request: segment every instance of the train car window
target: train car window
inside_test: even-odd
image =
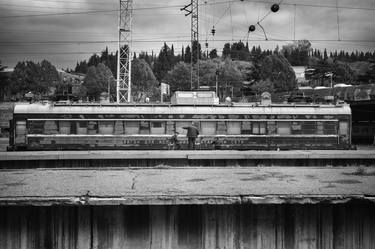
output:
[[[165,122],[158,122],[155,121],[151,122],[151,128],[150,130],[151,134],[165,134]]]
[[[266,122],[253,122],[252,125],[252,133],[255,134],[266,134]]]
[[[26,121],[16,121],[16,135],[15,142],[18,143],[25,143],[26,141]]]
[[[173,133],[174,135],[175,129],[175,122],[173,121],[167,121],[166,124],[166,134],[172,135]]]
[[[176,122],[176,131],[181,134],[186,135],[187,131],[188,130],[183,129],[183,127],[186,127],[191,125],[191,122],[187,121],[188,122]]]
[[[317,125],[316,122],[312,121],[313,122],[307,122],[305,121],[300,123],[303,123],[301,124],[301,128],[302,134],[316,134],[317,129]]]
[[[87,128],[88,126],[87,121],[78,121],[76,124],[76,128],[77,134],[87,134],[88,129]]]
[[[98,122],[96,121],[89,121],[88,124],[88,134],[90,135],[94,135],[98,133]]]
[[[227,123],[227,134],[230,135],[237,135],[241,134],[241,122],[233,122],[231,121]]]
[[[124,122],[122,121],[115,121],[114,134],[118,135],[120,134],[124,134]]]
[[[58,125],[57,121],[50,120],[46,120],[44,123],[44,131],[43,133],[47,135],[51,135],[60,133],[58,131]]]
[[[347,122],[340,122],[339,125],[339,135],[348,135],[349,131],[349,123]]]
[[[323,135],[324,133],[324,129],[323,129],[324,127],[323,122],[319,121],[317,121],[317,129],[316,131],[318,135]]]
[[[59,133],[62,134],[66,135],[71,134],[71,125],[70,121],[59,121]]]
[[[216,133],[216,122],[201,122],[201,131],[202,135],[215,135]]]
[[[291,133],[291,123],[289,122],[277,122],[277,134],[282,135],[290,135]]]
[[[138,134],[139,134],[140,126],[140,122],[136,121],[126,121],[125,124],[125,134],[129,135]]]
[[[112,135],[114,131],[114,122],[112,121],[100,121],[99,124],[99,133],[105,135]]]
[[[252,133],[252,129],[251,122],[249,121],[246,121],[242,122],[242,128],[241,133],[244,134],[250,134]]]
[[[150,133],[150,122],[148,121],[141,121],[140,124],[140,134],[145,135],[151,134]]]
[[[44,132],[44,123],[46,122],[42,121],[29,121],[28,124],[28,133],[31,134],[43,134]]]
[[[337,134],[336,127],[336,123],[334,122],[324,122],[323,125],[323,130],[324,134],[330,135],[328,134],[332,134],[331,135]]]

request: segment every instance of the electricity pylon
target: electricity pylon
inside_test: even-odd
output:
[[[131,58],[132,54],[131,51],[132,35],[131,31],[132,21],[132,0],[120,0],[120,6],[118,24],[119,33],[118,42],[118,47],[117,70],[117,88],[116,86],[117,94],[117,103],[130,102],[131,100]]]
[[[181,9],[181,11],[186,11],[185,17],[186,16],[191,15],[191,79],[190,77],[191,85],[191,89],[197,88],[196,89],[200,88],[199,87],[199,58],[200,54],[199,43],[199,11],[198,13],[199,0],[191,0],[190,4]],[[193,70],[194,58],[194,51],[196,54],[197,62],[197,68],[196,72],[197,80],[197,84],[194,88],[193,84],[193,78],[194,74]],[[190,10],[186,9],[190,6]],[[194,46],[196,46],[195,51],[194,50]]]

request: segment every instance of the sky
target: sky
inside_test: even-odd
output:
[[[250,47],[259,45],[263,49],[273,49],[291,43],[295,40],[306,39],[310,40],[313,48],[319,49],[356,51],[375,51],[375,0],[279,0],[274,2],[270,0],[199,0],[199,39],[204,51],[207,40],[209,50],[215,48],[221,53],[224,43],[239,41],[248,42]],[[32,60],[36,62],[46,59],[50,61],[58,68],[74,68],[77,62],[88,58],[94,53],[99,53],[107,47],[111,53],[117,50],[119,0],[0,0],[0,59],[3,66],[14,67],[18,61]],[[164,42],[174,46],[176,53],[180,53],[183,46],[186,47],[190,42],[190,17],[186,17],[180,8],[188,4],[191,0],[133,0],[132,51],[138,53],[143,52],[158,53]],[[275,13],[269,11],[273,3],[280,3],[280,10]],[[256,31],[248,33],[249,25],[256,25]],[[255,24],[259,21],[268,39],[267,41],[260,26]],[[210,30],[215,27],[216,33],[213,37]]]

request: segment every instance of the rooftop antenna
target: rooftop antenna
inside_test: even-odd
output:
[[[131,102],[131,55],[132,57],[131,48],[132,36],[131,32],[132,18],[132,6],[133,0],[120,0],[120,5],[118,22],[119,36],[118,41],[117,76],[117,88],[116,86],[117,94],[117,103]]]

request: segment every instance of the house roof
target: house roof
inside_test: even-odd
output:
[[[101,168],[79,169],[38,169],[0,170],[0,205],[145,205],[224,204],[256,204],[307,203],[341,203],[353,200],[364,200],[375,201],[375,168],[371,167],[358,169],[358,167],[226,167],[218,168],[208,167],[170,168],[161,166],[157,168],[117,168],[105,169]]]

